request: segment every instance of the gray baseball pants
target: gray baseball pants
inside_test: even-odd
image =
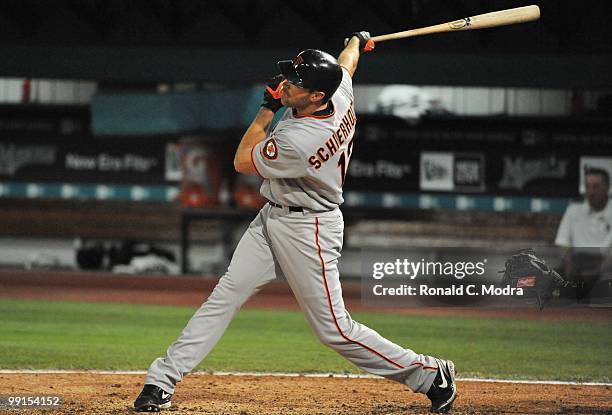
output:
[[[437,373],[437,363],[433,357],[419,354],[394,344],[373,330],[353,320],[345,309],[339,277],[338,264],[342,247],[344,222],[339,209],[321,213],[293,212],[266,204],[253,221],[239,242],[227,271],[220,280],[207,300],[194,314],[176,341],[168,348],[166,357],[155,359],[149,368],[145,383],[160,387],[167,392],[174,393],[175,385],[204,359],[216,344],[241,306],[267,283],[280,276],[285,276],[312,329],[323,344],[333,349],[364,371],[404,383],[415,392],[427,393]]]

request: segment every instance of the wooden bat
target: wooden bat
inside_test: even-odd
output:
[[[372,37],[371,40],[376,43],[385,41],[445,32],[473,30],[522,23],[537,20],[540,16],[540,8],[536,5],[521,7],[509,9],[473,16],[441,24],[399,32]]]

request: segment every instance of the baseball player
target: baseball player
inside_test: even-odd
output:
[[[235,169],[242,174],[259,174],[264,180],[260,192],[269,202],[259,212],[239,242],[227,270],[205,303],[198,309],[175,342],[168,348],[166,357],[156,359],[149,368],[144,387],[134,404],[136,411],[156,412],[169,407],[176,384],[208,355],[242,305],[267,283],[281,276],[285,277],[310,325],[320,341],[367,372],[400,382],[430,398],[432,412],[447,413],[456,397],[455,370],[452,362],[417,353],[393,343],[371,329],[353,320],[344,306],[338,270],[338,263],[343,242],[343,216],[338,206],[343,202],[342,191],[354,145],[353,139],[356,120],[353,103],[352,78],[361,54],[374,48],[368,32],[353,33],[337,59],[322,51],[311,49],[300,52],[294,60],[277,62],[282,76],[274,77],[266,89],[262,105],[238,146],[234,161]],[[270,129],[273,116],[282,106],[287,108],[279,122]]]

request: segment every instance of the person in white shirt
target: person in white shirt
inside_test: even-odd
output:
[[[563,248],[564,264],[564,274],[576,281],[584,283],[584,287],[577,290],[577,299],[587,298],[595,282],[603,275],[608,279],[612,262],[611,250],[612,244],[612,205],[609,201],[609,175],[604,169],[592,168],[585,171],[585,201],[581,203],[573,203],[569,205],[560,223],[555,240],[555,244]]]

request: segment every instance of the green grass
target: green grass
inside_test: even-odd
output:
[[[399,344],[419,352],[447,357],[454,360],[462,376],[593,381],[610,381],[612,376],[612,323],[603,323],[517,321],[506,319],[432,317],[414,317],[384,313],[354,313],[353,317]],[[164,355],[166,348],[176,337],[194,311],[194,308],[93,303],[29,301],[0,299],[0,369],[67,369],[144,370],[155,357]],[[259,310],[243,310],[238,315],[218,345],[200,366],[199,370],[232,371],[359,372],[357,368],[317,341],[300,312]]]

